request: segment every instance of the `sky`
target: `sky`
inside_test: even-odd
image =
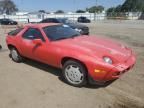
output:
[[[32,11],[43,10],[50,11],[63,10],[67,12],[70,11],[74,11],[79,9],[83,9],[96,5],[96,0],[17,0],[13,0],[19,9],[19,10],[24,11]],[[106,8],[113,7],[111,6],[116,6],[123,3],[126,0],[97,0],[98,1],[97,3],[98,5],[102,5]]]

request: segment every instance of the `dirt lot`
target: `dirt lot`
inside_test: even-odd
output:
[[[3,49],[0,53],[0,108],[59,108],[144,108],[144,21],[104,21],[102,22],[97,22],[92,24],[88,24],[91,30],[91,34],[96,34],[103,37],[108,37],[128,45],[128,46],[132,47],[135,52],[137,56],[137,63],[134,69],[127,73],[118,80],[111,84],[105,87],[95,86],[91,86],[80,88],[71,87],[63,82],[59,76],[61,75],[61,71],[52,67],[43,64],[28,60],[24,63],[17,64],[12,61],[9,57],[9,52],[5,44],[5,32],[9,32],[9,29],[5,30],[1,27],[0,32],[0,43],[3,47]]]

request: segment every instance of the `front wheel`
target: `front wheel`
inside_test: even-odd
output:
[[[18,63],[22,62],[22,57],[19,53],[16,48],[11,48],[10,51],[10,55],[13,61]]]
[[[73,86],[77,87],[81,87],[85,85],[86,85],[87,81],[86,77],[86,73],[87,73],[85,68],[81,63],[74,61],[70,60],[66,62],[63,67],[63,74],[64,78],[66,81],[68,83]]]

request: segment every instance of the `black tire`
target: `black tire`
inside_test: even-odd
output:
[[[2,47],[0,44],[0,49],[1,51]]]
[[[89,35],[89,33],[85,33],[84,35]]]
[[[23,59],[21,55],[19,53],[17,49],[13,47],[13,48],[10,49],[10,56],[14,62],[19,63],[23,61]],[[14,53],[16,54],[18,55],[14,55]]]
[[[85,65],[83,65],[79,62],[72,60],[68,60],[70,61],[66,61],[63,66],[62,70],[63,76],[66,82],[71,85],[77,87],[81,87],[86,85],[87,83],[87,71],[85,67],[83,66]],[[74,68],[78,67],[79,72],[83,75],[80,79],[81,79],[81,82],[77,83],[75,82],[76,83],[72,83],[72,80],[71,82],[69,77],[68,79],[68,73],[66,71],[67,68],[70,68],[70,66],[74,66],[72,67]],[[78,77],[77,75],[79,75],[75,73],[77,72],[76,71],[72,72],[74,74],[72,75],[71,73],[71,76],[79,78]]]

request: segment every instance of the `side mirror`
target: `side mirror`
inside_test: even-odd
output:
[[[33,43],[37,45],[41,45],[42,44],[42,40],[40,39],[35,39],[34,38]]]

